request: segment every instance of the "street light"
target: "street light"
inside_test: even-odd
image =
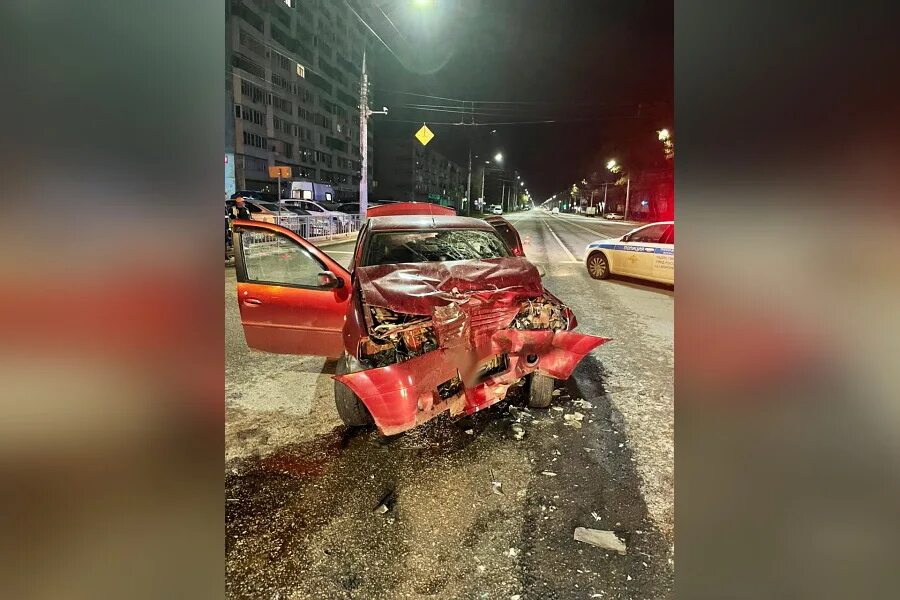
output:
[[[502,163],[503,159],[503,157],[502,153],[498,152],[494,157],[495,162],[500,163]]]
[[[661,141],[665,141],[669,139],[670,138],[670,134],[669,130],[664,128],[658,131],[658,139]]]

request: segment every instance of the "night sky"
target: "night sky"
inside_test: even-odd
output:
[[[432,6],[417,6],[415,0],[390,0],[378,3],[370,24],[392,50],[381,47],[370,60],[373,106],[388,105],[390,114],[373,117],[375,136],[412,135],[424,121],[437,134],[429,146],[465,166],[470,142],[473,154],[490,155],[502,150],[507,168],[520,171],[537,202],[595,171],[604,172],[605,161],[612,157],[632,166],[649,166],[661,155],[655,129],[672,126],[673,68],[673,10],[671,2],[574,0],[433,0]],[[468,104],[457,100],[474,100],[475,122],[492,123],[555,120],[548,124],[495,125],[480,127],[440,125],[470,120]],[[430,105],[434,110],[426,111],[411,105]],[[411,93],[445,98],[420,97]]]

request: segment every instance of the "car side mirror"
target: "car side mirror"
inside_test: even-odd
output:
[[[320,288],[329,289],[333,289],[341,287],[343,284],[343,280],[338,277],[331,271],[324,271],[319,273],[318,274],[318,283]]]
[[[630,238],[629,239],[629,235],[625,234],[627,235],[622,236],[620,240],[620,241],[624,242],[628,242]]]

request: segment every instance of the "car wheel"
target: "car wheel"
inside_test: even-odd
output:
[[[587,267],[589,274],[592,278],[600,280],[608,278],[610,274],[609,266],[607,258],[602,252],[594,252],[589,257],[587,263]]]
[[[528,387],[528,406],[534,408],[548,408],[551,402],[555,379],[535,372],[530,375],[530,379]]]
[[[335,379],[334,384],[334,393],[337,411],[343,423],[349,427],[361,427],[372,423],[372,417],[365,405],[351,389]],[[338,361],[336,367],[336,374],[340,375],[350,373],[349,357],[345,351]]]

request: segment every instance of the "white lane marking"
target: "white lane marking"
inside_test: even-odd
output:
[[[326,253],[331,254],[353,254],[353,251],[340,251],[330,250]]]
[[[562,247],[565,252],[571,260],[567,262],[579,263],[582,261],[577,260],[575,256],[571,253],[561,240],[548,224],[545,223],[545,225],[559,245]]]
[[[551,214],[552,217],[572,225],[578,227],[595,235],[609,235],[613,236],[617,234],[611,234],[599,232],[595,230],[590,229],[577,223],[570,219],[564,218],[557,216]],[[628,232],[626,231],[618,235],[623,235]],[[600,225],[608,225],[606,224],[597,224]]]

